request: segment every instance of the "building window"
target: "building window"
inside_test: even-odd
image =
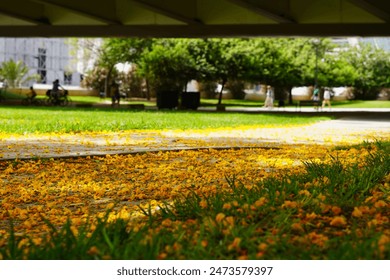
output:
[[[41,83],[45,84],[47,83],[47,79],[46,74],[47,74],[46,63],[46,49],[42,48],[38,48],[38,58],[37,56],[38,62],[38,70],[37,70],[39,77],[40,75]]]

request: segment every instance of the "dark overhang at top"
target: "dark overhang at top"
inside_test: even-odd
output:
[[[238,37],[251,36],[390,36],[390,0],[234,0],[0,0],[0,37],[114,37],[118,36],[135,37]]]

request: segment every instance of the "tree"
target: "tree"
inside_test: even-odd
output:
[[[157,41],[150,50],[145,50],[138,61],[138,72],[140,75],[145,77],[156,91],[165,90],[182,91],[190,80],[194,78],[197,72],[195,60],[193,58],[189,53],[185,44],[179,40],[171,39]]]
[[[199,73],[197,76],[200,81],[205,83],[216,82],[221,83],[221,88],[218,95],[218,106],[220,106],[222,102],[222,94],[227,82],[231,81],[232,84],[247,80],[252,66],[251,55],[252,55],[250,45],[248,39],[195,39],[190,42],[189,46],[189,53],[194,57]]]
[[[390,54],[381,49],[377,49],[370,44],[360,44],[355,47],[349,49],[342,52],[343,59],[357,71],[353,84],[355,88],[355,97],[358,99],[375,99],[380,89],[381,88],[390,86]]]
[[[356,75],[356,70],[344,60],[340,58],[336,45],[326,38],[317,39],[297,38],[282,39],[276,39],[272,40],[272,49],[280,50],[278,57],[275,61],[274,68],[276,68],[270,76],[272,82],[277,88],[280,87],[280,91],[288,91],[289,95],[289,103],[292,104],[292,96],[291,91],[294,86],[301,85],[338,86],[351,85]]]
[[[107,77],[107,69],[103,67],[97,66],[94,67],[94,68],[86,72],[82,81],[82,86],[95,89],[99,91],[99,93],[104,92],[105,92],[105,88]],[[118,75],[117,71],[114,69],[111,74],[112,77],[116,78]]]
[[[144,51],[152,46],[153,40],[145,38],[146,39],[136,38],[108,38],[103,41],[100,53],[99,59],[97,65],[101,67],[106,68],[107,72],[105,83],[105,91],[107,95],[109,91],[109,87],[111,80],[111,75],[114,68],[116,64],[121,63],[137,63],[141,56]]]
[[[276,98],[284,98],[287,92],[292,104],[292,96],[291,91],[293,87],[302,85],[337,86],[354,85],[362,92],[374,91],[376,87],[389,86],[389,79],[390,59],[387,53],[361,47],[348,50],[332,43],[331,39],[323,38],[318,39],[298,38],[211,39],[137,39],[105,39],[98,64],[106,69],[106,88],[115,64],[120,62],[136,64],[137,74],[146,80],[147,92],[149,92],[149,81],[155,89],[164,87],[176,90],[183,90],[189,80],[194,79],[202,83],[218,83],[222,85],[218,98],[218,104],[221,105],[222,95],[225,85],[230,84],[231,88],[239,92],[245,82],[270,84],[275,88]]]
[[[70,38],[66,41],[70,46],[70,54],[73,58],[73,62],[78,64],[78,69],[80,73],[85,74],[88,72],[93,71],[93,69],[91,69],[91,65],[94,65],[96,60],[99,58],[102,50],[101,46],[102,42],[102,39],[90,38]]]
[[[11,59],[11,60],[3,62],[1,65],[0,72],[0,76],[7,84],[10,88],[18,87],[32,80],[39,80],[39,76],[37,75],[28,75],[29,69],[22,61],[19,61],[15,62],[15,61]]]
[[[295,38],[290,38],[286,39],[280,39],[280,45],[279,49],[283,50],[281,54],[281,63],[280,67],[285,70],[282,71],[282,79],[278,83],[281,89],[283,95],[287,92],[289,105],[293,103],[292,96],[292,87],[299,85],[304,85],[315,84],[317,71],[316,66],[318,67],[318,58],[315,56],[319,55],[318,49],[313,49],[313,45],[307,39]],[[278,94],[277,89],[275,94]]]
[[[240,87],[242,92],[244,89],[244,81],[248,81],[249,77],[249,74],[253,68],[253,61],[251,58],[253,50],[250,40],[244,39],[235,39],[227,41],[227,49],[222,52],[222,63],[221,72],[224,83],[230,82],[230,87],[235,86],[235,91],[241,91],[237,86]],[[218,104],[221,104],[222,90],[219,95],[219,100]]]

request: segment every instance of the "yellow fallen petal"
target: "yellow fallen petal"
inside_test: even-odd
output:
[[[346,225],[347,223],[345,217],[341,216],[338,216],[334,217],[330,223],[331,226],[337,227],[341,227]]]

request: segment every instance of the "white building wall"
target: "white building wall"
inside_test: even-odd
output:
[[[71,55],[70,52],[70,46],[67,44],[66,39],[58,38],[0,38],[0,63],[13,59],[15,61],[23,61],[30,69],[30,74],[37,74],[39,66],[38,58],[39,54],[39,49],[43,49],[46,50],[46,60],[45,64],[46,68],[46,81],[41,81],[41,83],[51,84],[55,79],[59,79],[61,84],[64,84],[64,75],[67,71],[73,73],[71,85],[80,85],[80,75],[76,73],[77,63]]]

